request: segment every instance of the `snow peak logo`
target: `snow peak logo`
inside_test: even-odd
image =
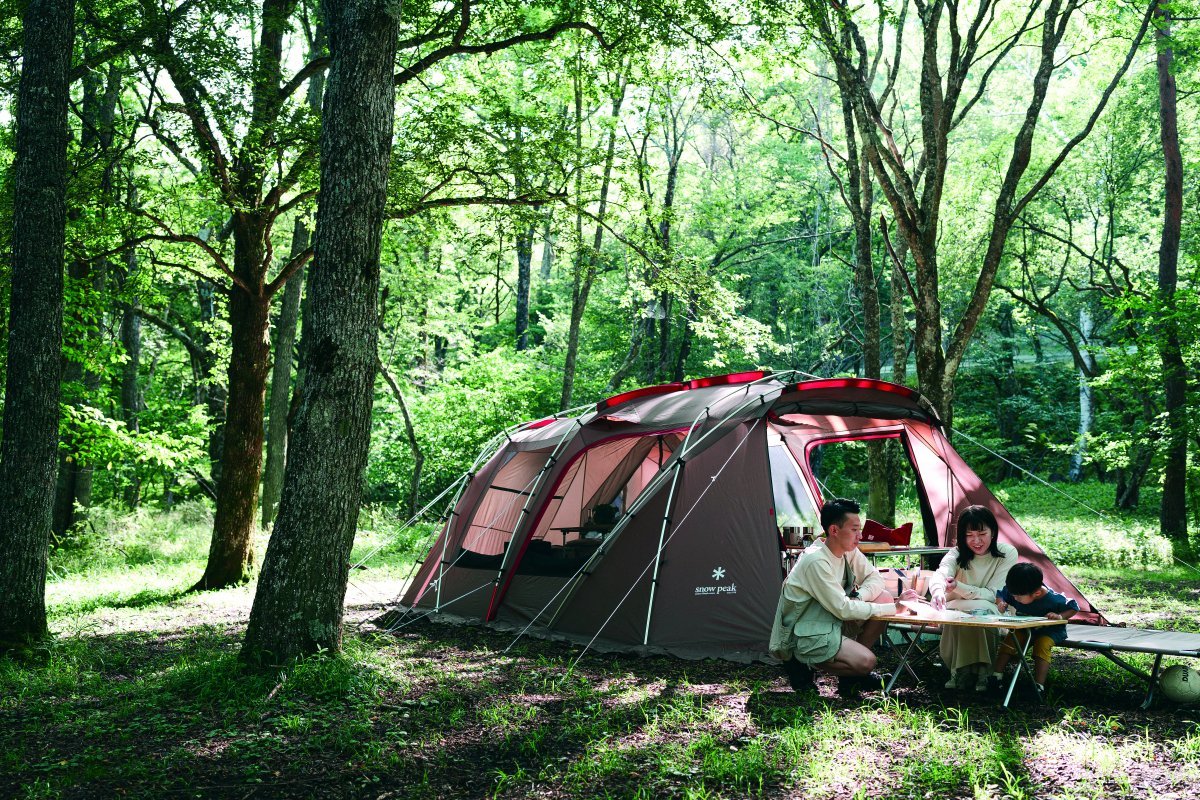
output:
[[[722,583],[726,575],[726,569],[721,566],[717,566],[711,572],[711,578],[719,584],[717,585],[701,586],[695,586],[694,593],[697,596],[708,595],[737,594],[737,588],[735,583]]]

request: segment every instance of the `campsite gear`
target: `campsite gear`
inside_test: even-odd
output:
[[[607,650],[749,660],[765,658],[783,571],[777,519],[816,520],[824,496],[811,457],[821,445],[884,438],[898,440],[914,474],[926,546],[953,545],[957,514],[971,504],[984,504],[997,515],[1000,539],[1018,548],[1022,559],[1041,565],[1047,585],[1078,598],[1081,593],[1064,577],[951,447],[935,409],[913,389],[880,381],[848,378],[796,381],[793,373],[750,372],[644,388],[609,397],[581,416],[538,420],[501,437],[493,453],[484,454],[458,499],[452,514],[402,599],[406,612],[472,619],[575,641]],[[623,511],[602,538],[586,538],[575,530],[587,524],[598,506],[620,499]],[[1104,618],[1082,599],[1078,622],[1100,622]]]
[[[1146,690],[1141,708],[1146,709],[1152,705],[1155,693],[1159,687],[1160,666],[1164,656],[1200,658],[1200,634],[1165,630],[1151,630],[1123,627],[1074,624],[1079,615],[1075,615],[1067,626],[1067,640],[1057,646],[1099,653],[1113,662],[1145,684]],[[1152,654],[1154,659],[1148,672],[1140,667],[1125,660],[1124,654],[1132,652]]]
[[[884,691],[885,695],[890,694],[899,676],[906,672],[916,680],[920,680],[909,665],[925,658],[915,645],[926,630],[933,627],[942,628],[965,627],[986,628],[994,630],[1011,629],[1027,630],[1036,628],[1043,632],[1049,629],[1065,627],[1066,621],[1031,617],[1005,617],[999,616],[977,617],[965,612],[950,610],[940,611],[918,604],[909,605],[912,614],[876,614],[873,619],[917,629],[913,644],[902,652],[900,661]],[[1013,661],[1014,668],[1002,706],[1007,707],[1019,678],[1023,674],[1032,677],[1032,671],[1026,661],[1031,636],[1025,636],[1020,643],[1022,648]],[[954,673],[954,687],[947,684],[947,688],[969,689],[975,685],[976,665],[961,668]]]
[[[893,547],[907,547],[910,543],[913,526],[912,521],[895,528],[889,528],[871,519],[867,519],[863,524],[861,537],[863,542],[884,542]]]
[[[803,542],[801,530],[799,527],[790,526],[783,528],[784,537],[787,545],[790,547],[797,547],[801,546]]]
[[[1200,700],[1200,673],[1186,665],[1176,664],[1166,669],[1159,678],[1159,682],[1163,695],[1174,702],[1182,704],[1191,704]]]

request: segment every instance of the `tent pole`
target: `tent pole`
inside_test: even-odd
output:
[[[670,490],[665,508],[661,526],[659,542],[655,557],[649,596],[645,629],[643,639],[643,645],[648,645],[648,641],[656,590],[661,562],[661,555],[665,546],[667,530],[670,524],[672,511],[677,487],[684,461],[676,461]]]

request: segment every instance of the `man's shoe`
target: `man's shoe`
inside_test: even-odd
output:
[[[865,675],[851,676],[843,676],[839,678],[838,693],[844,699],[857,699],[865,691],[882,690],[891,676],[873,671]]]
[[[993,674],[988,676],[986,680],[986,693],[991,696],[1001,696],[1006,690],[1006,682],[1003,678]]]
[[[794,657],[783,662],[782,666],[791,687],[797,693],[814,692],[816,688],[811,667],[798,661]]]

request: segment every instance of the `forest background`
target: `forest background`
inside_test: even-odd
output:
[[[939,407],[969,459],[991,483],[1030,473],[1066,483],[1086,481],[1094,505],[1159,517],[1134,550],[1191,559],[1200,504],[1196,384],[1198,357],[1194,206],[1197,198],[1193,10],[1187,3],[1048,2],[682,3],[402,3],[381,12],[398,29],[377,276],[343,293],[368,311],[374,402],[328,406],[370,432],[365,471],[328,459],[322,468],[348,485],[351,539],[359,498],[404,518],[449,487],[496,431],[637,386],[757,367],[876,377],[912,384]],[[61,69],[67,104],[61,307],[16,301],[21,251],[19,80],[53,3],[5,4],[0,27],[1,267],[6,318],[5,452],[31,453],[35,426],[12,410],[32,356],[17,347],[19,313],[62,323],[61,367],[54,386],[56,482],[33,517],[9,503],[6,536],[27,520],[54,555],[98,546],[112,531],[96,521],[188,504],[212,507],[212,541],[196,590],[240,584],[254,576],[284,488],[289,432],[305,405],[306,371],[326,354],[307,332],[318,211],[330,14],[308,0],[112,2],[61,5],[74,28]],[[875,450],[866,455],[873,517],[894,519],[893,464]],[[41,473],[6,457],[6,496],[20,494]]]
[[[504,429],[647,384],[760,368],[889,379],[915,387],[940,409],[956,447],[1050,555],[1115,622],[1195,632],[1200,474],[1197,198],[1196,3],[1158,0],[716,0],[482,0],[0,0],[0,361],[5,373],[0,488],[0,794],[22,797],[307,796],[1190,797],[1200,774],[1200,726],[1185,707],[1138,709],[1140,683],[1103,659],[1057,656],[1049,705],[1011,709],[913,687],[884,700],[796,699],[772,667],[577,655],[555,645],[429,625],[381,636],[362,628],[395,594],[437,527],[415,513],[446,498],[485,442]],[[875,519],[912,518],[887,451],[869,446],[823,466],[851,479]]]

